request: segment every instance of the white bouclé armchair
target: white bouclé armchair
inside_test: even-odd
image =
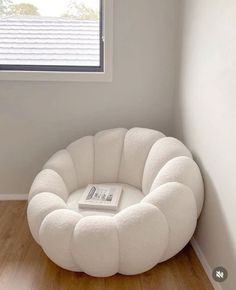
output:
[[[48,257],[59,266],[68,270],[85,272],[90,275],[100,277],[110,276],[118,272],[122,274],[130,275],[145,272],[157,264],[170,258],[179,252],[190,240],[195,230],[198,218],[202,208],[204,195],[203,183],[200,171],[189,150],[179,141],[154,130],[141,128],[135,128],[128,130],[121,127],[100,132],[93,136],[87,136],[80,139],[71,144],[65,149],[58,152],[51,157],[42,170],[36,177],[30,190],[27,214],[29,226],[34,239],[39,243]],[[102,184],[122,184],[123,191],[118,212],[109,211],[78,209],[78,202],[86,186],[91,183]]]

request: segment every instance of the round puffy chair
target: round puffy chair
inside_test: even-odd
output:
[[[129,129],[117,128],[100,132],[93,136],[86,136],[69,145],[66,149],[60,151],[53,155],[45,165],[42,171],[36,176],[30,191],[27,213],[30,230],[36,242],[40,244],[47,256],[55,263],[65,269],[75,271],[82,271],[90,275],[100,277],[111,276],[118,272],[122,274],[130,275],[144,272],[177,254],[190,240],[194,232],[198,218],[202,208],[204,195],[203,181],[198,167],[194,161],[190,152],[181,142],[174,138],[168,137],[157,131],[149,129],[137,128]],[[114,211],[79,209],[78,202],[86,186],[91,183],[102,184],[122,184],[123,191],[118,210]]]

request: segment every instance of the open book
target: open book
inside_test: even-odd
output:
[[[122,191],[122,187],[121,186],[113,185],[91,184],[89,185],[88,185],[81,198],[79,202],[79,208],[84,208],[82,209],[89,208],[98,209],[117,210],[118,208],[119,203]]]

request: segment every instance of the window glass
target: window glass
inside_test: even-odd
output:
[[[99,0],[0,0],[0,70],[36,70],[81,71],[102,71],[103,65],[102,15],[101,1]]]

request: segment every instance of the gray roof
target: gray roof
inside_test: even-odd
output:
[[[82,66],[84,65],[99,66],[99,21],[75,20],[70,20],[62,19],[29,17],[25,18],[18,18],[0,18],[0,64],[43,65],[71,65]]]

